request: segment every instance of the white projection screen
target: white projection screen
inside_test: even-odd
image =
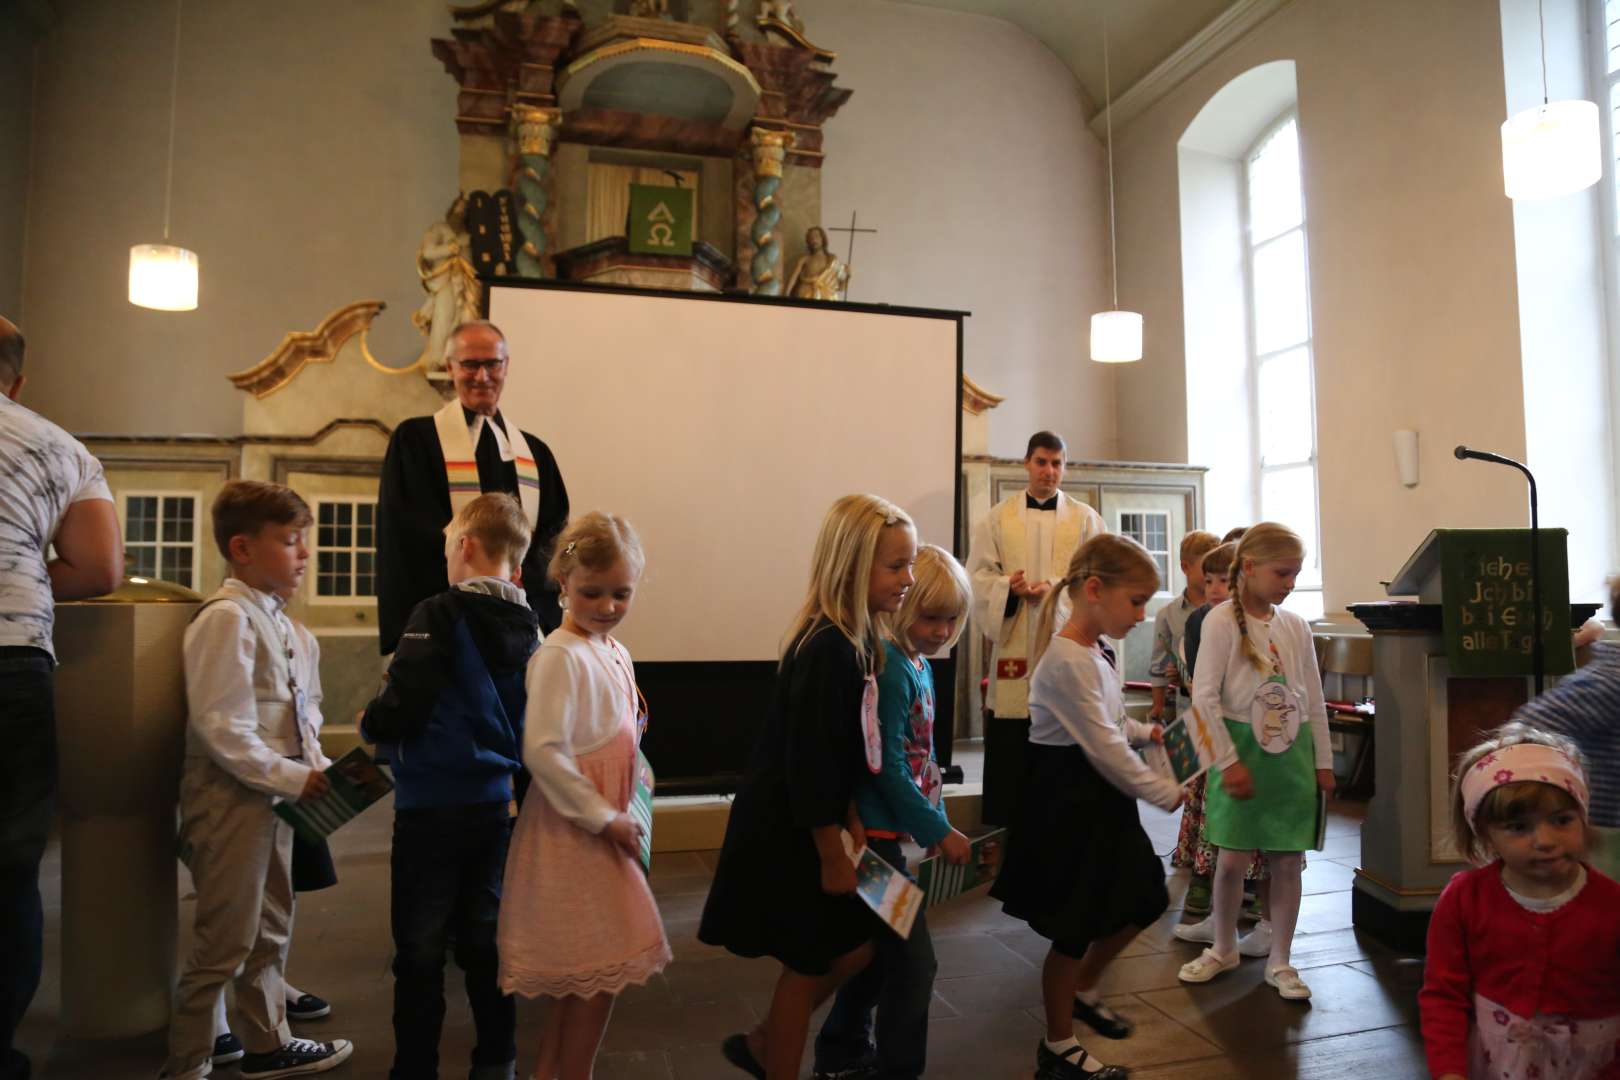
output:
[[[827,506],[843,493],[872,492],[897,502],[915,518],[921,539],[954,550],[959,466],[960,394],[960,313],[560,286],[536,287],[495,282],[488,287],[488,317],[506,333],[511,358],[502,414],[545,441],[559,462],[573,514],[595,509],[623,514],[640,532],[649,562],[634,608],[619,634],[640,667],[647,664],[774,662],[785,626],[803,598],[814,537]]]

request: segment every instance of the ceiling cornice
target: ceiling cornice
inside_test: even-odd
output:
[[[1104,136],[1111,117],[1113,128],[1122,128],[1153,105],[1284,6],[1290,0],[1236,0],[1223,13],[1134,84],[1113,100],[1111,107],[1099,110],[1089,123],[1090,130],[1100,138]]]

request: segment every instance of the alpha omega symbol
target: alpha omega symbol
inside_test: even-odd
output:
[[[649,229],[648,246],[673,248],[675,244],[674,231],[675,216],[665,202],[660,201],[648,215]]]

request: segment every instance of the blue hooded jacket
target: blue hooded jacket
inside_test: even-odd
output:
[[[539,643],[538,621],[518,587],[495,578],[475,578],[421,602],[413,611],[389,667],[386,686],[365,710],[361,725],[363,735],[377,744],[394,769],[396,808],[411,809],[505,802],[513,798],[513,777],[521,771],[526,665]]]

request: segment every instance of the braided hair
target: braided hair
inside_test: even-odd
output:
[[[1244,579],[1243,568],[1246,560],[1257,564],[1304,557],[1304,546],[1300,537],[1286,526],[1273,522],[1262,522],[1247,529],[1238,543],[1228,576],[1230,596],[1245,658],[1259,671],[1265,671],[1267,663],[1249,636],[1242,592]]]

